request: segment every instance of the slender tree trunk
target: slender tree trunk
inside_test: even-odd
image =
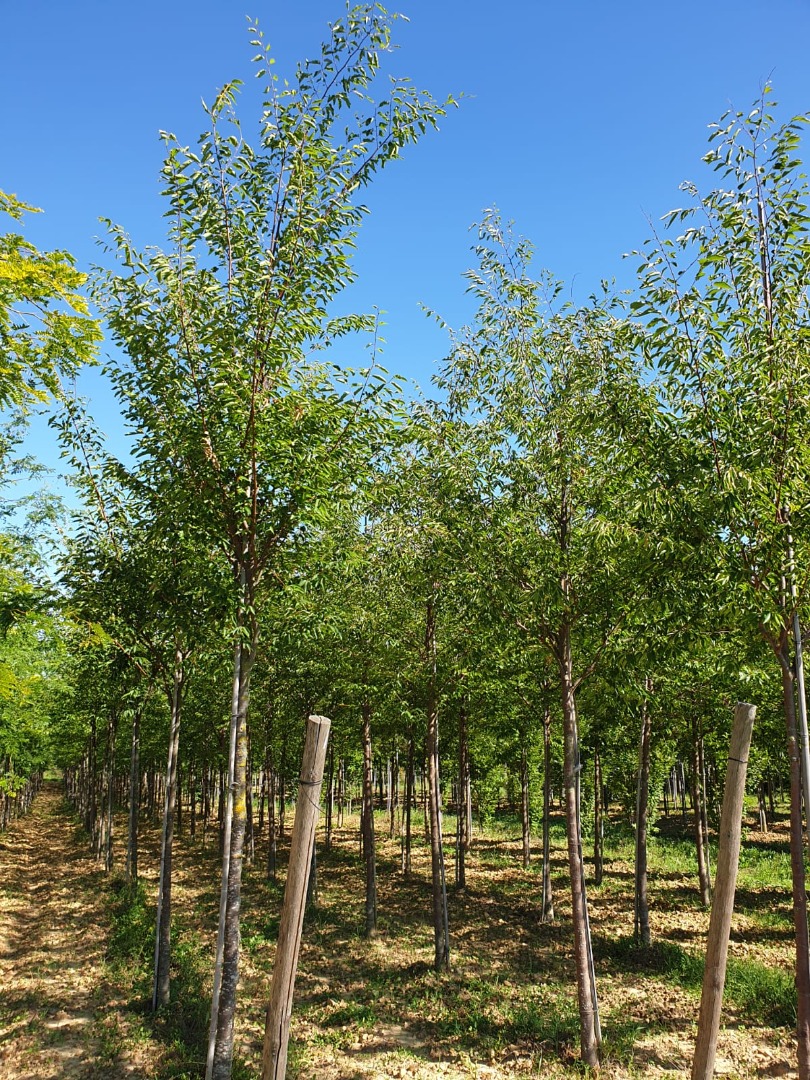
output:
[[[650,766],[651,717],[648,696],[650,692],[650,683],[647,679],[645,696],[642,707],[642,717],[637,788],[635,866],[635,904],[634,935],[636,943],[646,947],[650,945],[649,911],[647,889],[647,845]]]
[[[601,759],[598,750],[594,752],[594,882],[597,886],[602,884],[603,876],[603,862],[604,823],[603,816],[603,792]]]
[[[105,871],[111,872],[113,864],[113,817],[115,798],[114,762],[115,750],[115,740],[118,718],[117,710],[112,710],[108,717],[107,738],[105,758],[105,788],[104,853]]]
[[[692,777],[692,797],[694,808],[694,829],[700,893],[703,905],[708,908],[711,903],[711,891],[708,867],[706,857],[704,838],[701,785],[698,747],[697,724],[693,722]]]
[[[166,778],[157,909],[155,955],[152,1005],[153,1011],[168,1004],[170,999],[171,912],[172,896],[172,861],[177,783],[177,771],[184,672],[182,652],[178,647],[175,652],[172,690],[171,695],[171,718],[169,748]]]
[[[459,790],[457,829],[457,849],[456,884],[459,889],[466,889],[466,854],[469,849],[469,815],[468,811],[469,785],[469,767],[467,720],[466,706],[462,704],[459,713],[459,774],[458,778]]]
[[[277,831],[279,840],[283,840],[285,835],[286,786],[287,750],[286,734],[282,741],[280,770],[278,778],[278,795],[279,801]]]
[[[441,801],[439,769],[439,725],[436,679],[436,648],[434,599],[431,595],[427,605],[426,630],[426,657],[429,668],[427,719],[428,795],[430,825],[432,900],[434,935],[434,966],[437,971],[449,967],[450,958],[448,913],[442,832]]]
[[[790,839],[796,964],[798,1064],[800,1080],[810,1080],[810,943],[808,939],[808,919],[803,848],[803,826],[801,810],[801,755],[798,738],[794,691],[793,666],[791,662],[788,634],[786,628],[782,634],[778,658],[782,675],[783,703],[786,725],[787,747],[790,766]]]
[[[711,874],[710,843],[708,817],[708,810],[710,799],[710,793],[707,781],[704,740],[702,733],[697,741],[698,761],[702,787],[702,796],[700,804],[705,864],[710,890],[711,888]]]
[[[245,790],[246,794],[245,807],[245,826],[244,857],[249,866],[253,861],[255,852],[253,818],[253,774],[251,762],[250,741],[249,733],[246,727],[246,775]]]
[[[326,852],[330,852],[332,847],[332,836],[334,809],[334,777],[335,773],[334,752],[334,743],[330,742],[327,784],[326,807],[325,840],[325,848]]]
[[[551,715],[550,710],[547,706],[544,712],[544,773],[543,796],[543,852],[541,922],[554,922],[554,910],[550,868],[550,824],[551,802],[551,744],[550,733]]]
[[[256,650],[258,633],[254,627],[250,646],[241,649],[238,682],[238,707],[236,719],[235,751],[233,771],[230,840],[230,854],[226,876],[223,862],[223,881],[225,896],[224,913],[224,935],[216,1033],[211,1080],[229,1080],[231,1074],[239,958],[239,922],[241,902],[241,882],[247,819],[246,785],[248,748],[247,725],[251,672]]]
[[[276,810],[276,774],[271,762],[269,774],[268,819],[268,856],[267,873],[268,879],[275,882],[277,866],[277,833]]]
[[[524,737],[522,741],[520,767],[521,803],[522,862],[523,868],[528,868],[530,863],[531,847],[530,824],[530,804],[528,755]]]
[[[369,938],[376,936],[377,917],[376,912],[376,862],[374,809],[372,775],[372,752],[370,719],[371,711],[369,703],[364,701],[362,707],[362,739],[363,761],[362,800],[362,830],[365,872],[365,936]]]
[[[252,621],[249,645],[239,638],[234,648],[234,659],[229,739],[227,800],[223,820],[222,867],[220,901],[206,1075],[206,1080],[230,1080],[233,1051],[233,1028],[235,1015],[239,952],[239,917],[241,901],[241,880],[246,823],[247,735],[246,725],[250,688],[250,675],[258,641],[258,626]],[[243,612],[253,608],[253,598],[242,569],[240,576],[241,581]]]
[[[601,1036],[582,854],[579,796],[579,748],[578,727],[573,678],[569,628],[565,624],[560,631],[559,655],[563,718],[564,750],[564,782],[569,866],[572,895],[572,912],[574,936],[574,949],[581,1030],[581,1054],[583,1063],[594,1069],[599,1069],[599,1050]]]
[[[414,798],[414,741],[412,732],[409,732],[408,757],[406,769],[405,808],[405,825],[403,841],[403,847],[402,870],[405,880],[409,880],[411,873],[411,851],[412,835],[411,822],[412,806]]]

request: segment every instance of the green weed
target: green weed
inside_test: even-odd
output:
[[[795,985],[789,973],[781,969],[769,967],[758,962],[730,957],[727,966],[724,1000],[732,1004],[751,1021],[776,1026],[795,1026],[797,1009]],[[626,970],[654,973],[698,994],[702,987],[704,971],[704,958],[689,951],[674,943],[662,941],[655,942],[648,948],[637,946],[631,937],[598,943],[598,952],[608,956]]]
[[[134,883],[122,877],[111,880],[108,907],[111,925],[107,951],[107,960],[116,970],[127,965],[139,969],[153,952],[155,931],[154,912],[147,904],[145,887],[141,881]]]

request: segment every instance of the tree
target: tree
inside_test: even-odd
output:
[[[703,521],[713,529],[719,581],[730,587],[751,635],[761,634],[779,665],[791,776],[791,842],[797,971],[799,1074],[805,1080],[810,1076],[810,949],[802,847],[800,749],[797,727],[791,638],[797,606],[805,610],[810,551],[807,526],[810,509],[810,354],[807,343],[810,272],[810,196],[798,156],[801,128],[809,117],[798,117],[779,127],[774,123],[770,88],[750,113],[728,112],[714,128],[706,159],[724,183],[703,196],[693,183],[683,185],[690,204],[666,216],[668,226],[686,226],[676,238],[653,236],[640,262],[641,296],[633,308],[645,324],[644,348],[668,380],[669,423],[680,431],[685,465],[675,483],[690,488]]]
[[[194,151],[166,134],[168,152],[163,170],[171,252],[136,253],[122,229],[111,226],[112,240],[125,271],[100,275],[95,292],[127,360],[112,373],[127,418],[136,434],[136,453],[186,500],[179,527],[191,529],[227,559],[232,576],[229,636],[234,656],[227,812],[208,1076],[230,1076],[238,964],[238,929],[246,813],[247,719],[251,674],[260,640],[259,604],[279,579],[279,555],[318,522],[331,500],[352,492],[386,437],[386,378],[369,368],[358,374],[313,358],[313,350],[328,347],[347,334],[373,329],[373,320],[360,315],[332,316],[330,304],[353,276],[350,257],[364,209],[357,196],[378,171],[435,124],[446,108],[397,79],[382,102],[370,97],[379,69],[379,54],[389,47],[393,20],[379,7],[359,6],[335,23],[319,57],[301,64],[290,86],[280,89],[271,78],[265,93],[256,148],[246,140],[234,111],[238,82],[226,84],[207,113],[211,125]],[[258,74],[266,78],[272,60],[254,26]]]
[[[535,280],[529,275],[530,244],[513,238],[492,212],[479,227],[478,267],[466,274],[479,304],[475,325],[455,337],[440,381],[457,413],[479,423],[479,444],[489,456],[490,489],[500,493],[493,508],[492,540],[500,573],[505,614],[527,629],[555,667],[563,716],[565,800],[583,1062],[597,1068],[601,1036],[585,886],[580,813],[580,742],[577,694],[584,680],[592,674],[617,631],[639,617],[639,600],[646,592],[654,545],[638,523],[636,508],[643,495],[644,457],[638,444],[627,436],[631,416],[635,430],[649,428],[654,402],[652,391],[639,379],[628,325],[606,298],[580,310],[557,304],[560,286],[548,277]]]
[[[60,393],[60,379],[72,377],[81,365],[93,360],[101,335],[97,321],[89,316],[86,298],[79,292],[87,276],[75,269],[72,257],[65,251],[40,252],[18,232],[0,234],[0,408],[16,405],[25,406]],[[35,208],[0,190],[0,211],[18,222],[25,213],[40,212]]]

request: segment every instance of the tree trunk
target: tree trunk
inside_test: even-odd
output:
[[[412,732],[409,732],[408,757],[406,769],[405,808],[405,824],[403,840],[402,865],[402,870],[405,880],[409,880],[411,873],[411,844],[412,840],[411,821],[412,806],[414,798],[414,741]]]
[[[462,704],[459,714],[459,771],[458,780],[459,790],[457,826],[457,851],[456,884],[459,889],[466,889],[466,854],[469,849],[469,766],[467,720],[466,707]]]
[[[603,876],[603,854],[604,832],[603,807],[603,792],[601,760],[598,750],[594,752],[594,882],[597,886],[602,884]]]
[[[190,815],[190,836],[192,840],[196,839],[197,806],[196,791],[196,771],[194,765],[189,768],[189,793]]]
[[[550,733],[551,715],[550,710],[547,706],[544,713],[544,773],[543,796],[543,852],[541,922],[554,922],[554,912],[553,897],[550,870],[550,823],[551,801],[551,744]]]
[[[692,781],[692,794],[694,809],[694,828],[700,893],[703,905],[708,908],[711,903],[711,887],[708,863],[706,855],[704,821],[704,799],[702,791],[699,745],[700,741],[697,728],[697,722],[693,720]]]
[[[362,830],[365,873],[365,936],[369,938],[376,936],[377,917],[376,912],[376,866],[375,833],[372,774],[372,752],[370,718],[371,710],[368,702],[364,701],[362,707],[362,739],[363,761],[362,798]]]
[[[334,761],[334,742],[330,743],[328,772],[326,806],[325,850],[325,852],[330,852],[332,848],[332,836],[334,809],[334,776],[335,772]]]
[[[126,834],[126,877],[134,883],[138,878],[138,812],[140,808],[140,709],[136,708],[132,721],[132,747],[130,753],[130,810],[129,821]]]
[[[117,710],[112,710],[108,716],[107,737],[105,756],[105,772],[104,835],[104,855],[105,871],[111,872],[113,865],[113,817],[115,798],[114,765],[115,751],[115,740],[118,718]]]
[[[647,680],[645,697],[642,706],[642,716],[637,787],[635,865],[635,903],[634,936],[636,943],[646,947],[650,945],[649,911],[647,889],[647,845],[650,765],[651,717],[648,696],[650,692],[650,684]]]
[[[449,967],[450,957],[448,912],[442,834],[441,800],[439,770],[439,726],[436,675],[436,646],[434,601],[432,595],[427,604],[426,629],[426,658],[429,668],[427,716],[428,799],[429,805],[431,860],[432,906],[434,933],[434,967],[436,971]]]
[[[575,702],[569,628],[564,625],[560,632],[559,659],[562,700],[564,745],[564,783],[569,867],[572,895],[572,913],[574,936],[574,948],[581,1033],[581,1055],[583,1063],[594,1069],[599,1069],[599,1049],[601,1038],[592,949],[583,866],[579,796],[579,771],[580,767],[577,712]]]
[[[258,640],[258,629],[254,623],[249,644],[239,644],[235,647],[229,758],[228,793],[223,835],[223,858],[218,932],[206,1077],[210,1080],[229,1080],[231,1074],[239,953],[239,918],[241,902],[241,881],[246,822],[247,733],[246,724],[250,690],[250,677]],[[248,597],[246,607],[252,606]]]
[[[530,863],[531,846],[530,827],[530,803],[528,755],[524,737],[522,741],[520,767],[521,803],[522,864],[524,868],[528,868]]]
[[[170,999],[171,910],[172,896],[172,860],[177,784],[177,771],[184,672],[182,652],[178,647],[175,652],[173,679],[171,695],[171,719],[161,846],[161,856],[158,891],[154,972],[152,1003],[153,1011],[168,1004]]]
[[[799,1080],[810,1080],[810,943],[808,939],[807,902],[803,848],[801,757],[797,733],[793,670],[791,659],[787,629],[782,632],[778,657],[782,674],[783,704],[786,726],[787,745],[790,768],[790,839],[794,925],[796,952],[797,1027]]]

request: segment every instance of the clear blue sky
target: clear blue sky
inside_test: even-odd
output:
[[[631,284],[631,267],[620,258],[648,236],[648,220],[679,204],[678,184],[686,178],[711,183],[700,159],[706,148],[707,125],[731,105],[746,110],[770,77],[784,116],[810,109],[810,0],[606,3],[589,0],[564,4],[524,0],[406,0],[392,7],[410,17],[397,33],[399,48],[388,68],[440,96],[463,93],[467,97],[434,133],[379,178],[366,197],[372,213],[362,228],[356,264],[360,277],[352,298],[357,309],[377,306],[387,313],[385,364],[427,387],[434,362],[447,350],[443,335],[419,310],[423,302],[457,325],[468,315],[461,274],[470,262],[470,225],[494,204],[536,245],[538,262],[569,283],[576,298],[584,299],[603,277]],[[252,79],[246,15],[257,17],[274,49],[280,75],[317,49],[328,24],[344,10],[337,0],[140,0],[135,4],[93,0],[0,0],[0,187],[46,210],[26,230],[38,247],[69,249],[83,268],[102,257],[93,240],[102,233],[97,217],[108,216],[125,227],[139,244],[162,244],[163,226],[158,188],[162,128],[191,143],[205,124],[199,103],[232,77]],[[117,430],[109,396],[95,377],[83,382],[102,427]],[[247,135],[256,113],[247,90],[241,114]],[[43,458],[54,459],[38,427]],[[364,362],[360,346],[346,361]]]

